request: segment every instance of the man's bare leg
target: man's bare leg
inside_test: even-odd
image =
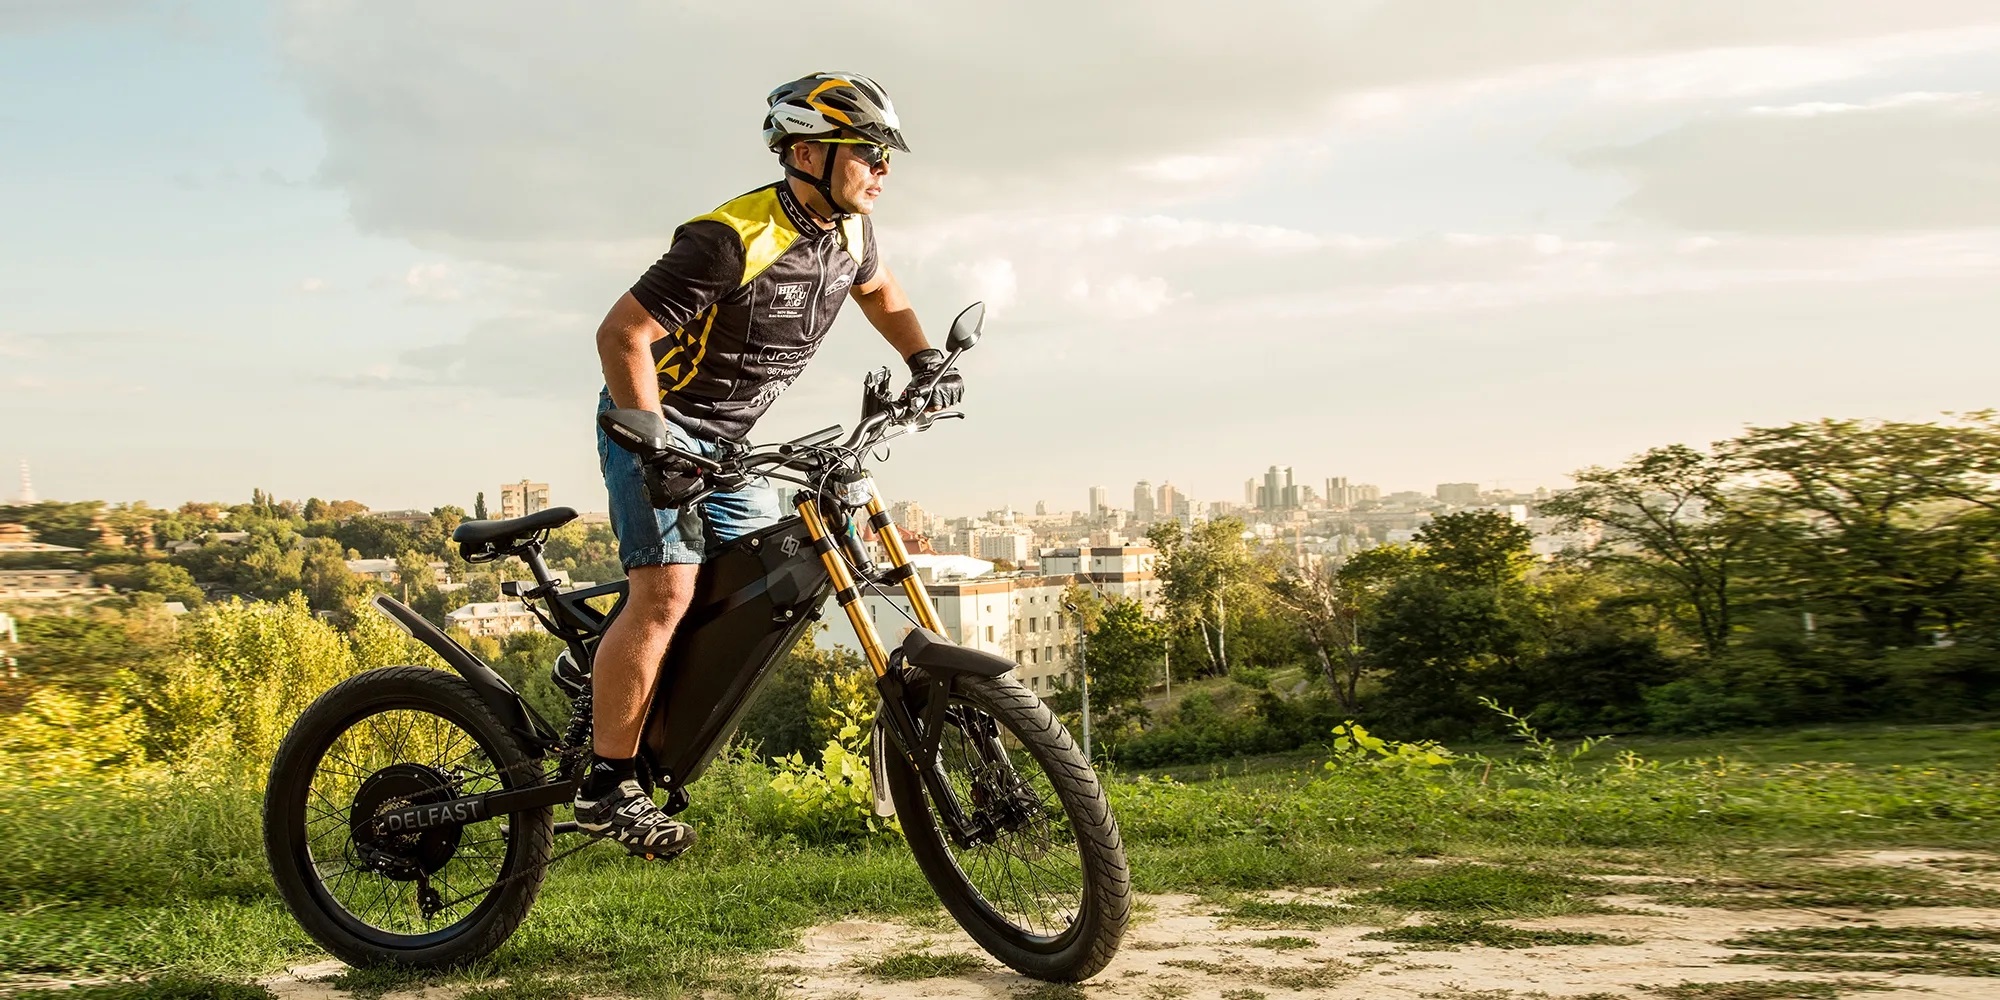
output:
[[[699,566],[694,564],[636,567],[628,571],[630,590],[625,606],[601,640],[593,658],[593,748],[599,758],[624,759],[636,756],[643,726],[675,628],[691,602]]]
[[[593,741],[596,758],[580,784],[573,806],[579,830],[615,841],[634,854],[649,858],[674,856],[695,843],[693,828],[668,816],[647,795],[636,779],[636,759],[644,720],[659,679],[662,661],[677,625],[690,602],[699,567],[691,564],[635,568],[628,573],[630,588],[626,605],[601,641],[593,665]]]

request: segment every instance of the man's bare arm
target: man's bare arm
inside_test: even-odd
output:
[[[876,273],[867,284],[853,288],[851,295],[870,322],[897,351],[899,357],[907,360],[912,355],[930,347],[913,308],[895,276],[885,264],[878,266]]]
[[[661,411],[659,388],[650,346],[667,332],[628,291],[619,298],[601,324],[595,338],[605,380],[615,407]]]

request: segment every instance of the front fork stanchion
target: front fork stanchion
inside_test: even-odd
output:
[[[888,655],[878,635],[861,604],[855,581],[836,547],[817,508],[816,500],[810,497],[800,500],[796,508],[806,526],[814,548],[820,557],[835,587],[835,598],[847,615],[872,669],[878,678],[888,673]]]
[[[936,610],[931,604],[921,578],[916,575],[907,550],[879,498],[871,492],[866,508],[870,516],[869,523],[881,540],[891,567],[884,580],[900,577],[900,582],[911,604],[913,612],[923,627],[949,641]]]

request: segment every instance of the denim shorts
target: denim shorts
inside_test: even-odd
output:
[[[636,567],[675,564],[701,564],[719,545],[777,522],[780,518],[779,497],[768,480],[758,479],[738,490],[714,493],[682,510],[655,510],[646,498],[638,457],[612,444],[601,428],[596,432],[600,464],[608,491],[611,523],[618,540],[621,563],[628,571]],[[670,436],[677,447],[709,457],[718,453],[717,443],[695,437],[669,421]],[[608,391],[600,392],[599,414],[613,408]]]

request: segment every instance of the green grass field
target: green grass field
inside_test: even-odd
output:
[[[1350,763],[1328,771],[1324,755],[1295,754],[1108,778],[1141,891],[1193,893],[1241,921],[1278,930],[1425,918],[1387,938],[1429,946],[1524,947],[1575,940],[1491,923],[1496,919],[1596,912],[1590,874],[1643,872],[1674,879],[1634,890],[1662,902],[1725,907],[1735,898],[1783,906],[2000,906],[2000,893],[1968,889],[1926,872],[1808,865],[1811,855],[1865,847],[1988,849],[2000,841],[2000,727],[1838,727],[1691,740],[1617,740],[1571,768],[1504,757],[1519,747],[1478,748],[1498,761],[1424,770]],[[81,793],[0,789],[0,963],[16,990],[42,979],[110,979],[90,990],[55,992],[69,998],[203,996],[321,956],[278,904],[262,862],[254,788],[129,786]],[[702,847],[670,865],[645,864],[598,846],[556,866],[530,919],[496,955],[454,973],[348,973],[339,983],[361,996],[411,984],[460,983],[487,997],[672,996],[692,990],[776,996],[777,981],[751,957],[791,944],[803,927],[845,917],[885,917],[938,928],[946,918],[898,839],[815,848],[750,828],[732,812],[727,781],[695,786]],[[1257,891],[1324,886],[1357,892],[1353,906],[1269,903]],[[886,958],[881,978],[951,975],[957,959]],[[1820,961],[1772,946],[1775,967]],[[1959,950],[1947,956],[1954,968],[1982,968]],[[1271,952],[1286,948],[1287,937],[1263,934]]]

